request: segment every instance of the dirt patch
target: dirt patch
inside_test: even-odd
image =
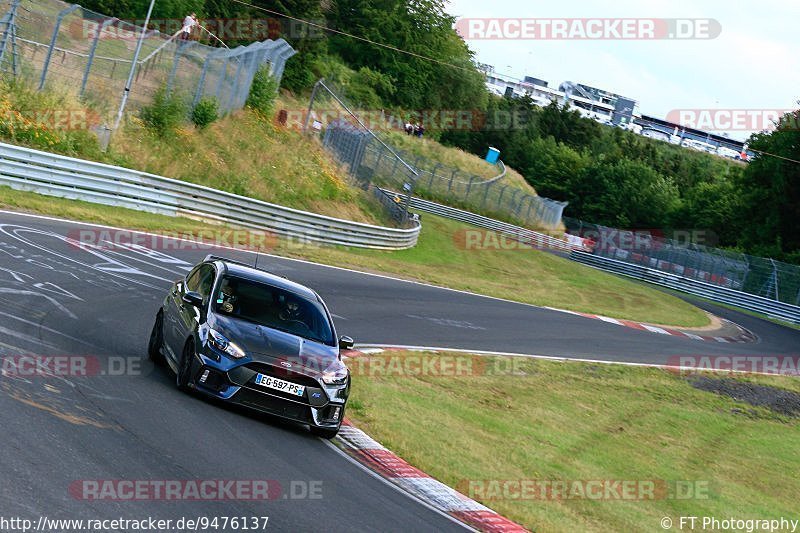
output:
[[[765,407],[779,414],[792,417],[800,417],[800,394],[795,392],[770,386],[750,383],[730,378],[714,378],[701,376],[690,379],[690,384],[695,388],[729,397],[737,401],[744,402],[757,407]]]

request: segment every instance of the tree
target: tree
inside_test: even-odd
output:
[[[763,153],[750,163],[742,175],[739,189],[743,199],[741,218],[747,221],[742,230],[742,245],[756,252],[778,258],[800,252],[800,180],[800,157],[800,110],[783,116],[774,132],[754,134],[749,141],[750,148]]]

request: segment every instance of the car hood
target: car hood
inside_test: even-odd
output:
[[[291,364],[297,364],[311,371],[323,371],[334,361],[340,357],[338,348],[313,341],[288,333],[250,322],[231,317],[216,315],[209,317],[208,325],[242,348],[253,361],[275,364],[282,361]]]

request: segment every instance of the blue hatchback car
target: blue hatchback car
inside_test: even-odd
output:
[[[166,362],[175,374],[177,386],[185,390],[192,389],[221,400],[238,404],[258,411],[308,424],[313,434],[330,439],[337,434],[343,420],[351,382],[350,372],[342,360],[340,349],[351,349],[354,341],[348,337],[337,337],[331,316],[324,302],[315,291],[287,279],[233,260],[209,255],[186,276],[173,284],[156,316],[148,347],[149,357],[156,362]]]

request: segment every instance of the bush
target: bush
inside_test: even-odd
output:
[[[206,127],[218,118],[218,104],[216,98],[212,97],[204,97],[198,101],[192,110],[191,115],[191,119],[194,124],[201,129]]]
[[[167,94],[166,88],[162,87],[155,94],[152,103],[141,110],[140,115],[145,125],[152,129],[161,136],[174,132],[178,126],[186,120],[187,112],[187,103],[183,97],[175,93]]]
[[[272,76],[268,66],[262,66],[257,71],[254,77],[246,103],[246,105],[264,117],[270,117],[273,111],[278,88],[277,82]]]
[[[24,82],[4,79],[0,81],[0,140],[6,141],[52,152],[75,156],[97,156],[100,152],[97,138],[91,130],[102,120],[97,113],[64,95],[55,93],[50,90],[38,91]]]

